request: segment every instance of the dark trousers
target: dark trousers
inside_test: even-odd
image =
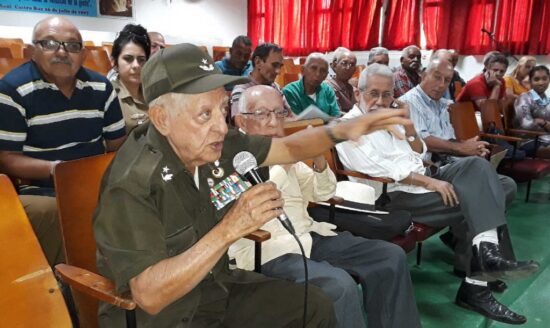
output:
[[[339,327],[364,327],[363,317],[357,285],[353,278],[357,279],[363,288],[363,302],[367,317],[369,328],[386,327],[420,327],[420,323],[405,254],[401,248],[388,242],[357,237],[348,232],[343,232],[335,236],[325,237],[312,233],[313,240],[311,256],[308,262],[309,282],[313,285],[320,287],[329,297],[333,302]],[[304,267],[301,255],[295,254],[287,254],[268,262],[262,266],[262,272],[269,276],[300,282],[304,282]]]
[[[434,178],[446,181],[452,184],[460,202],[459,206],[453,207],[445,206],[439,193],[433,192],[421,194],[416,194],[401,192],[395,192],[389,193],[392,202],[387,206],[391,209],[402,209],[410,211],[414,221],[437,227],[451,226],[454,234],[458,241],[455,251],[455,268],[469,274],[469,266],[471,255],[471,241],[474,236],[480,233],[506,224],[505,213],[505,196],[501,182],[494,170],[486,160],[476,157],[465,157],[441,168]]]
[[[232,327],[239,328],[248,327],[252,328],[265,327],[302,327],[303,315],[304,286],[282,280],[265,278],[255,283],[234,283],[225,285],[229,288],[229,295],[219,293],[220,297],[216,298],[216,293],[203,294],[202,301],[193,318],[190,327]],[[330,328],[336,326],[336,321],[332,304],[325,294],[315,286],[309,286],[306,326],[311,328],[322,327]]]

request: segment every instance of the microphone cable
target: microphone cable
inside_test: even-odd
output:
[[[308,287],[308,273],[307,258],[302,244],[299,239],[295,233],[290,233],[294,238],[298,244],[300,249],[304,265],[304,296],[303,317],[303,322],[302,327],[304,328],[306,327],[307,313]]]

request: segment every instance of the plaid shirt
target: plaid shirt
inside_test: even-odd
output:
[[[420,75],[417,73],[411,73],[407,72],[402,66],[395,70],[394,75],[394,98],[398,98],[406,93],[420,83],[421,79]]]

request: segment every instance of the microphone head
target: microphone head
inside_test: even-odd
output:
[[[246,151],[242,151],[235,155],[234,159],[233,160],[233,165],[235,169],[239,174],[243,175],[247,172],[257,167],[257,161],[255,157],[250,152]]]

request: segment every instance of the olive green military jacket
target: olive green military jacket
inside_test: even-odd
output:
[[[193,174],[187,171],[166,140],[153,126],[146,123],[135,130],[120,149],[103,177],[99,203],[94,216],[93,226],[97,247],[97,262],[99,273],[114,281],[119,292],[127,291],[129,280],[160,261],[177,255],[188,249],[217,224],[234,202],[218,210],[210,200],[210,189],[235,171],[232,164],[233,156],[244,149],[256,156],[258,163],[263,163],[271,146],[271,139],[257,136],[248,136],[231,129],[225,139],[223,151],[217,168],[213,163],[198,168],[199,189],[195,184]],[[247,283],[269,279],[252,272],[237,270],[229,270],[227,255],[224,255],[199,285],[183,297],[168,306],[153,317],[138,308],[136,312],[138,327],[185,327],[189,325],[198,306],[213,300],[227,298],[228,289],[232,283]],[[107,304],[101,304],[99,313],[100,327],[125,327],[125,312]],[[213,175],[219,167],[225,172],[219,179]]]

